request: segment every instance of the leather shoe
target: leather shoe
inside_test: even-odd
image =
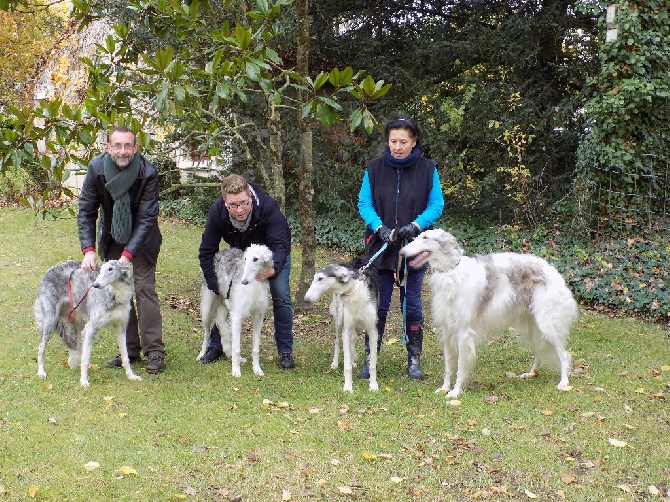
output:
[[[282,369],[291,369],[295,367],[295,363],[294,361],[291,353],[281,353],[280,358],[280,365]]]
[[[108,361],[107,365],[110,367],[122,367],[122,363],[121,356],[120,354],[114,358]],[[140,356],[129,356],[129,360],[131,364],[134,363],[138,362],[142,359],[141,358]]]
[[[205,353],[199,360],[202,364],[212,363],[220,358],[224,355],[223,350],[215,348],[208,347]]]
[[[146,368],[146,371],[151,374],[157,374],[163,372],[165,369],[165,358],[164,354],[160,353],[153,353],[155,354],[150,354],[148,359],[149,361]]]

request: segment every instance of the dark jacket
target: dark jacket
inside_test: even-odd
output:
[[[433,186],[433,178],[435,170],[435,162],[420,156],[414,165],[401,169],[393,168],[387,165],[383,158],[372,159],[367,165],[367,171],[375,209],[385,226],[391,229],[398,229],[414,221],[427,207],[430,193]],[[403,244],[400,240],[390,244],[383,254],[375,260],[375,266],[380,270],[388,269],[395,270],[398,263],[399,251]],[[381,248],[384,242],[379,239],[372,229],[366,227],[366,256],[371,257]]]
[[[291,249],[291,237],[289,225],[277,202],[255,184],[250,183],[252,190],[252,209],[250,222],[247,230],[241,232],[234,227],[230,220],[229,214],[222,197],[210,207],[208,217],[202,237],[199,249],[199,259],[204,278],[209,289],[218,293],[219,289],[214,267],[214,255],[218,252],[221,240],[225,241],[229,246],[244,250],[252,244],[259,244],[266,245],[273,253],[273,263],[276,276],[284,269]]]
[[[162,236],[158,227],[159,199],[158,174],[156,170],[148,160],[138,153],[140,160],[140,169],[137,179],[129,190],[131,205],[133,231],[129,241],[123,248],[136,256],[140,251],[152,264],[156,264],[162,241]],[[96,247],[96,223],[99,215],[97,238],[97,247],[100,257],[105,260],[107,251],[112,240],[111,231],[112,214],[114,201],[109,192],[105,189],[104,158],[109,153],[104,153],[91,161],[83,184],[79,201],[78,223],[79,235],[82,250]]]

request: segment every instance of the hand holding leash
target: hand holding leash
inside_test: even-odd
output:
[[[381,225],[376,231],[379,238],[383,241],[387,243],[393,243],[396,239],[396,233],[397,235],[396,229],[392,230],[384,225]]]
[[[413,222],[400,228],[398,232],[398,237],[402,240],[410,240],[414,238],[420,234],[420,229],[416,223]]]

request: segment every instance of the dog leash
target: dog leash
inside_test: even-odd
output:
[[[369,268],[376,258],[384,252],[388,246],[389,242],[385,242],[381,248],[371,257],[367,264],[360,268],[359,272],[363,272],[368,268]]]
[[[88,288],[78,303],[73,307],[74,302],[71,281],[72,275],[75,271],[73,270],[70,274],[68,278],[67,286],[69,301],[71,309],[67,316],[67,321],[72,324],[76,321],[75,311],[81,304],[87,296],[93,286],[93,284]]]

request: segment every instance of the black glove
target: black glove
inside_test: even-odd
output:
[[[404,226],[399,229],[398,233],[398,237],[402,240],[410,240],[414,238],[420,234],[420,229],[415,224],[411,223]]]
[[[396,231],[390,229],[384,225],[383,225],[378,228],[376,232],[378,236],[381,240],[385,242],[390,243],[394,242]]]

